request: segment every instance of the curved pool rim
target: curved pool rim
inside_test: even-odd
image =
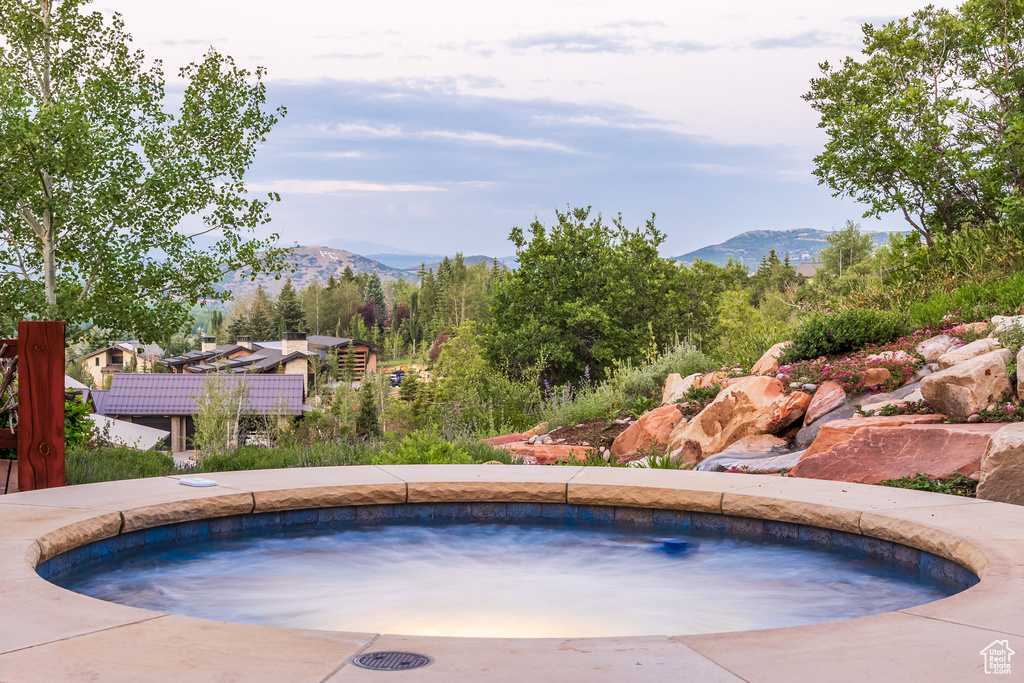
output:
[[[391,676],[422,680],[649,680],[676,675],[699,680],[854,679],[900,675],[953,681],[984,677],[982,650],[997,640],[1024,646],[1024,507],[914,491],[814,480],[737,474],[609,468],[456,465],[311,468],[210,474],[220,485],[206,489],[182,486],[174,476],[11,494],[0,499],[0,680],[75,680],[98,674],[102,680],[156,680],[205,679],[342,681],[349,678]],[[830,529],[915,548],[957,563],[981,578],[970,589],[933,603],[856,619],[785,628],[688,636],[546,639],[474,639],[315,631],[219,622],[153,612],[97,600],[61,589],[40,577],[35,567],[72,549],[142,529],[253,513],[358,506],[475,502],[486,503],[544,503],[602,507],[627,517],[652,509],[724,515],[741,525],[759,520]],[[416,651],[434,658],[430,667],[388,674],[357,669],[349,661],[358,653],[390,650]]]

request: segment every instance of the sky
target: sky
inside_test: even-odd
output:
[[[251,192],[280,192],[269,230],[279,233],[283,244],[358,246],[363,254],[377,251],[509,255],[515,250],[507,240],[511,227],[554,222],[556,209],[586,205],[608,217],[621,213],[628,226],[642,225],[654,213],[656,226],[667,235],[662,255],[677,255],[757,229],[838,228],[853,219],[869,230],[908,229],[900,216],[862,219],[863,206],[835,197],[812,176],[813,160],[826,142],[815,113],[802,98],[822,61],[835,62],[860,52],[862,23],[883,23],[922,8],[922,0],[663,1],[411,0],[308,0],[298,5],[274,0],[178,0],[172,5],[131,0],[98,0],[95,9],[120,12],[136,44],[150,59],[161,58],[169,75],[213,46],[246,68],[266,67],[269,105],[287,107],[287,116],[273,129],[247,176]]]

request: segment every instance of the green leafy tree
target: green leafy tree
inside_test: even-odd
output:
[[[752,290],[752,303],[756,306],[760,305],[771,296],[777,297],[787,293],[798,285],[800,280],[790,262],[787,254],[784,259],[780,259],[774,249],[770,249],[769,253],[763,257],[758,269],[749,279],[749,283]]]
[[[547,230],[538,220],[531,227],[532,238],[528,240],[521,229],[513,228],[509,239],[515,244],[519,265],[496,285],[491,309],[493,318],[485,341],[488,357],[497,368],[506,363],[514,375],[540,365],[548,381],[559,382],[581,378],[588,366],[593,377],[605,374],[615,360],[640,360],[649,354],[652,334],[658,347],[666,347],[678,336],[707,341],[714,337],[714,308],[724,286],[723,268],[697,261],[690,269],[657,255],[665,236],[654,227],[653,218],[642,228],[628,230],[617,217],[608,227],[599,216],[591,218],[589,207],[557,212],[558,223]]]
[[[248,196],[244,178],[259,145],[284,111],[265,112],[264,70],[247,71],[213,49],[179,72],[184,84],[180,111],[174,116],[164,108],[165,86],[161,62],[147,63],[142,51],[132,49],[120,14],[106,21],[100,12],[85,12],[86,0],[0,0],[0,320],[46,317],[67,320],[73,339],[96,325],[113,336],[132,334],[145,341],[159,340],[185,327],[194,301],[225,296],[214,289],[224,274],[244,267],[252,275],[281,270],[285,251],[274,247],[276,235],[264,240],[250,239],[250,232],[271,220],[266,209],[276,194],[261,199]],[[177,228],[189,216],[199,216],[203,225],[192,233]],[[197,245],[196,236],[218,234],[217,243],[208,249]]]
[[[282,336],[284,332],[294,332],[303,331],[303,324],[304,316],[298,296],[290,278],[287,278],[275,302],[274,309],[278,329]]]
[[[843,273],[851,268],[868,260],[872,254],[874,243],[872,235],[860,232],[860,226],[848,220],[844,229],[832,232],[827,238],[829,246],[821,250],[820,258],[826,271],[837,277],[841,277]]]
[[[964,227],[975,227],[1003,219],[1007,205],[1020,205],[1024,188],[1024,103],[1019,95],[1024,76],[1024,3],[1014,0],[969,0],[953,12],[931,6],[878,28],[865,24],[862,59],[846,58],[836,69],[826,62],[805,98],[821,116],[820,125],[829,137],[824,152],[817,157],[815,175],[838,196],[849,196],[868,205],[864,217],[898,211],[931,247],[935,231],[948,236]]]

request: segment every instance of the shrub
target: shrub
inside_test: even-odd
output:
[[[65,456],[65,480],[68,485],[73,485],[118,480],[162,476],[174,473],[175,467],[173,458],[167,453],[150,450],[140,451],[125,447],[90,450],[77,447],[68,449]]]
[[[443,440],[424,431],[418,431],[406,436],[388,450],[382,451],[373,458],[372,463],[378,465],[423,464],[470,464],[474,462],[470,455],[456,444],[452,442]]]
[[[668,374],[677,373],[684,377],[698,372],[703,373],[715,369],[718,365],[714,359],[692,347],[678,344],[656,357],[651,362],[635,366],[629,363],[619,364],[615,368],[611,382],[613,388],[619,395],[619,404],[625,406],[634,404],[639,397],[659,399]]]
[[[961,474],[951,472],[947,477],[930,477],[929,475],[920,473],[902,478],[880,481],[877,485],[927,491],[969,497],[975,497],[977,482]]]
[[[808,320],[796,330],[792,346],[788,348],[781,363],[785,364],[858,350],[870,344],[880,344],[894,340],[910,331],[907,316],[901,316],[892,312],[860,309],[841,312],[827,311]]]

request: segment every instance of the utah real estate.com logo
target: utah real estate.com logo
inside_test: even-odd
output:
[[[980,653],[984,659],[984,672],[987,674],[1010,674],[1011,670],[1011,658],[1015,653],[1009,646],[1008,640],[996,640],[985,648]]]

